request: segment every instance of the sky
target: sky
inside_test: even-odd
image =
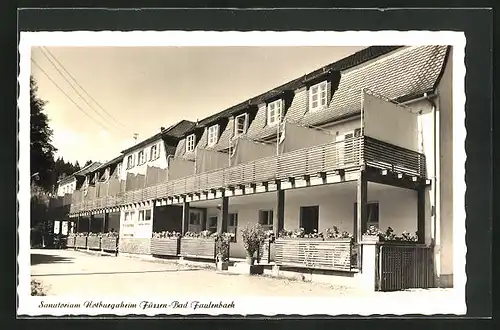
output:
[[[58,150],[56,157],[61,156],[67,161],[77,161],[82,165],[88,160],[103,162],[115,158],[121,151],[134,144],[134,133],[138,134],[137,143],[159,132],[161,127],[168,127],[183,119],[195,121],[214,114],[356,52],[364,47],[171,47],[33,47],[31,53],[31,71],[38,84],[38,96],[48,102],[45,107],[53,133],[53,144]]]

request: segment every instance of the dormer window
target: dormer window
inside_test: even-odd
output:
[[[127,158],[127,169],[129,169],[133,168],[135,164],[134,163],[134,157],[133,155],[129,155]]]
[[[138,165],[141,165],[145,163],[145,161],[144,150],[142,150],[138,152]]]
[[[116,174],[118,176],[120,176],[121,172],[122,165],[120,162],[118,165],[117,163]]]
[[[190,152],[194,151],[195,145],[195,134],[190,134],[186,139],[186,152]]]
[[[281,121],[282,109],[282,101],[283,100],[279,99],[268,104],[267,109],[267,123],[269,126],[273,126],[280,122]]]
[[[208,130],[208,145],[211,146],[217,143],[219,130],[219,125],[212,125],[214,126],[210,126]]]
[[[248,114],[244,113],[246,114],[242,114],[235,117],[235,121],[234,126],[235,124],[234,131],[234,136],[238,136],[246,133],[246,131],[248,127]]]
[[[328,82],[324,81],[322,82],[311,87],[310,86],[309,93],[309,111],[313,112],[324,108],[327,106],[327,83]]]
[[[154,160],[158,158],[158,145],[153,145],[152,147],[151,145],[150,154],[150,161]]]

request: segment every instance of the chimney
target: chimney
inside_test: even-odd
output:
[[[161,128],[160,126],[160,131],[164,131],[165,129],[166,128],[162,126]]]

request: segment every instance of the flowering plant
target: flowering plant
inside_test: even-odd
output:
[[[115,238],[119,236],[119,233],[114,231],[112,231],[110,232],[105,233],[101,236],[106,237],[111,237]]]
[[[80,236],[80,237],[84,236],[88,236],[88,233],[86,232],[80,232],[76,234],[76,236]]]
[[[259,248],[265,239],[265,232],[261,224],[257,224],[252,227],[247,226],[241,229],[242,238],[244,247],[247,253],[247,257],[253,257],[255,253]]]
[[[279,234],[279,237],[290,238],[323,238],[323,233],[319,232],[315,230],[311,233],[306,234],[304,228],[300,228],[293,231],[282,230]]]
[[[215,239],[216,243],[216,259],[219,261],[224,261],[224,262],[229,260],[229,246],[231,241],[234,237],[234,233],[220,233],[214,232],[216,233],[211,234],[211,237]]]
[[[88,237],[100,237],[101,235],[101,233],[96,233],[90,232],[89,234],[88,232]]]
[[[275,241],[275,234],[273,230],[268,230],[264,232],[265,239],[272,243],[273,242]]]
[[[417,233],[413,234],[411,234],[405,231],[401,234],[401,236],[396,235],[394,231],[391,227],[388,227],[385,232],[380,231],[379,229],[374,226],[370,226],[368,230],[366,231],[364,235],[377,236],[379,237],[381,241],[399,241],[414,242],[418,241],[418,235]]]
[[[352,234],[346,231],[344,231],[340,232],[337,226],[333,226],[332,228],[327,228],[326,233],[326,238],[331,239],[345,239],[354,237],[352,235]]]
[[[404,231],[401,236],[401,240],[403,241],[416,242],[418,241],[418,234],[416,231],[415,234],[411,234],[405,231]]]
[[[177,238],[181,236],[181,233],[174,231],[163,231],[159,232],[154,232],[153,234],[153,238]]]
[[[186,232],[183,237],[196,238],[202,238],[206,239],[211,237],[211,234],[209,230],[203,230],[205,231],[197,232]]]

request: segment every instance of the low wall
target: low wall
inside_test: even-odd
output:
[[[119,238],[119,252],[135,254],[150,254],[151,242],[151,238]]]

